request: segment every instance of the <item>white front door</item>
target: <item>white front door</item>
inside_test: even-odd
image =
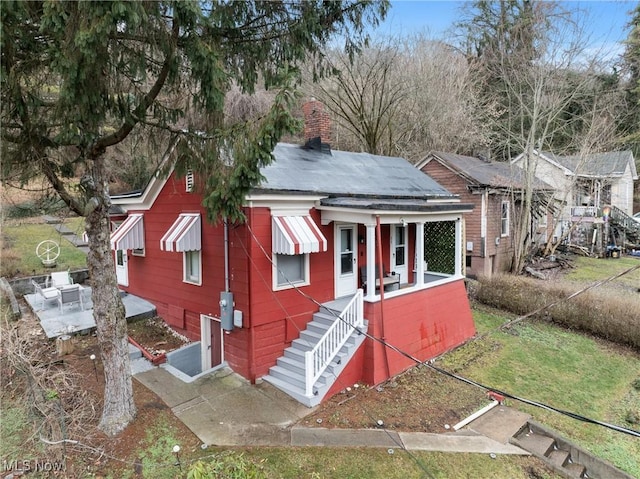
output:
[[[335,231],[335,252],[336,256],[335,261],[335,296],[336,298],[354,294],[357,289],[357,281],[358,277],[357,270],[356,237],[356,229],[355,225],[337,225]]]
[[[119,285],[128,286],[128,275],[127,254],[127,250],[116,250],[115,258],[115,262],[117,282]]]
[[[221,320],[212,316],[201,314],[201,373],[221,364],[223,360],[223,336],[221,326]]]
[[[400,275],[400,283],[407,283],[408,277],[408,256],[407,233],[407,226],[401,225],[391,225],[392,230],[391,235],[391,256],[390,261],[391,267],[391,271],[397,275]]]

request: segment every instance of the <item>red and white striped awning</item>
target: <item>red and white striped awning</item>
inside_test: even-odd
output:
[[[160,241],[161,250],[168,251],[182,252],[189,251],[199,251],[201,248],[201,222],[199,213],[184,213],[179,215],[177,219],[165,234]]]
[[[144,235],[143,214],[131,214],[125,219],[111,235],[111,250],[144,249]]]
[[[292,255],[319,252],[323,252],[327,250],[327,241],[318,227],[309,215],[303,216],[273,216],[272,239],[272,252],[275,254],[281,254]]]

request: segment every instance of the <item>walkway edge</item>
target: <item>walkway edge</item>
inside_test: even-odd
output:
[[[342,429],[310,428],[295,426],[291,429],[291,446],[320,447],[355,447],[400,448],[409,450],[438,452],[522,455],[527,456],[532,455],[527,451],[510,444],[502,444],[483,435],[469,434],[451,434],[400,432],[378,429]]]

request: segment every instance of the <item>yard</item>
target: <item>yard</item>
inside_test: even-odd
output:
[[[531,478],[556,477],[533,458],[458,454],[388,452],[384,450],[356,449],[259,448],[201,449],[196,437],[149,391],[134,380],[139,416],[117,439],[108,439],[95,430],[101,401],[101,378],[89,357],[98,352],[94,336],[79,338],[74,353],[63,360],[66,368],[77,373],[73,393],[85,398],[72,414],[88,419],[81,427],[63,431],[67,438],[81,442],[47,450],[38,438],[43,423],[42,410],[34,410],[23,388],[28,374],[19,369],[2,354],[2,414],[0,456],[3,460],[67,456],[67,477],[185,477],[187,465],[201,457],[245,467],[245,474],[234,477],[250,477],[248,471],[258,471],[258,477],[312,478],[375,477],[426,477],[453,478],[460,477]],[[539,321],[525,321],[504,333],[496,328],[513,316],[475,304],[474,315],[480,338],[436,360],[435,365],[498,389],[596,419],[638,430],[640,422],[640,355],[638,351]],[[380,419],[389,430],[445,432],[446,428],[487,403],[484,391],[436,373],[428,367],[416,367],[377,387],[346,385],[343,391],[302,421],[306,426],[339,427],[370,427]],[[509,400],[507,404],[532,414],[534,418],[636,477],[640,477],[640,442],[637,438]],[[41,359],[55,359],[52,345],[44,340],[36,324],[26,318],[15,323],[3,322],[3,350],[9,346],[7,332],[18,331],[46,367],[60,368]],[[628,260],[612,261],[585,258],[577,261],[578,267],[568,272],[568,281],[590,282],[626,267]],[[73,395],[65,395],[63,384],[47,382],[43,401],[46,406],[72,404]],[[157,337],[147,336],[144,341],[159,348],[165,347],[162,329]],[[626,291],[639,283],[637,276],[620,279]],[[181,444],[180,467],[171,451],[174,444]],[[2,235],[11,236],[11,228],[5,228]],[[22,242],[8,241],[15,246]]]
[[[38,217],[7,220],[3,221],[3,231],[0,237],[0,247],[2,251],[2,259],[0,274],[7,278],[29,276],[49,273],[50,269],[45,267],[36,255],[36,249],[39,243],[47,240],[56,242],[60,248],[60,253],[55,270],[69,270],[86,269],[86,255],[69,242],[55,229],[55,225],[46,224]],[[84,229],[83,218],[73,217],[64,217],[64,225],[78,236],[82,236]]]

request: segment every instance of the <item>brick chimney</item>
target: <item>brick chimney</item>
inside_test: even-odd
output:
[[[325,111],[324,104],[314,98],[312,98],[303,105],[302,109],[304,117],[304,130],[305,148],[330,152],[331,132],[331,125],[329,113]]]

